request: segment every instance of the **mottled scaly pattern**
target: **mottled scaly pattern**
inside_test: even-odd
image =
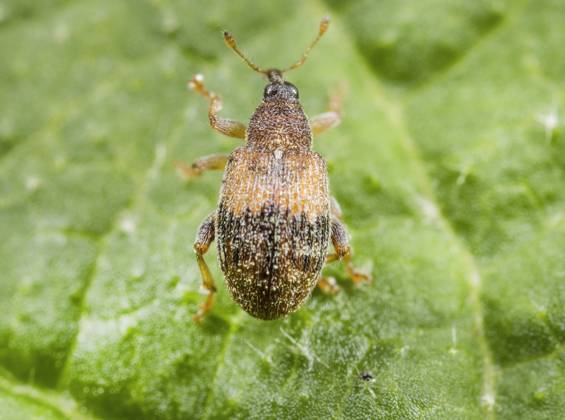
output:
[[[247,131],[247,146],[254,150],[274,151],[275,150],[297,150],[310,151],[312,142],[312,135],[309,123],[298,100],[292,100],[286,97],[284,101],[278,100],[265,100],[259,105],[251,118]]]
[[[218,248],[221,267],[225,275],[228,288],[233,298],[246,312],[260,319],[275,319],[295,311],[310,294],[316,283],[325,260],[329,231],[329,215],[320,215],[310,222],[304,214],[290,215],[289,211],[272,204],[265,204],[259,213],[255,214],[248,210],[241,214],[235,214],[221,205],[218,214]]]
[[[256,215],[265,204],[275,204],[284,210],[289,209],[292,214],[304,213],[306,217],[310,220],[317,216],[326,214],[329,210],[328,184],[325,161],[319,154],[311,151],[299,151],[279,149],[272,151],[258,151],[247,146],[235,150],[230,156],[225,171],[220,198],[220,202],[236,214],[243,214],[247,208]]]
[[[260,319],[275,319],[295,311],[306,299],[314,288],[325,261],[330,233],[330,204],[326,163],[322,157],[311,150],[312,136],[309,124],[300,104],[288,86],[277,85],[278,93],[275,98],[265,98],[252,117],[248,128],[246,146],[237,149],[231,154],[225,169],[215,226],[220,264],[232,297],[250,314]]]

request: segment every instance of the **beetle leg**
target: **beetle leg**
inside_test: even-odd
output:
[[[228,160],[229,155],[221,154],[212,154],[199,158],[190,165],[182,162],[173,162],[178,174],[185,180],[187,181],[209,170],[223,170]]]
[[[193,318],[196,322],[200,322],[213,305],[216,289],[213,278],[206,262],[204,259],[204,255],[215,238],[215,221],[216,213],[214,212],[207,217],[202,223],[199,228],[194,246],[194,250],[196,254],[198,265],[201,275],[203,287],[204,286],[208,293],[206,299],[200,306]]]
[[[367,282],[372,281],[370,276],[359,271],[354,267],[351,261],[351,248],[349,243],[348,234],[345,225],[337,217],[333,217],[331,223],[331,239],[336,253],[329,254],[326,258],[326,263],[328,263],[339,260],[343,260],[345,264],[345,268],[350,278],[354,283]]]
[[[209,108],[209,116],[210,126],[217,131],[227,136],[244,139],[246,134],[246,127],[243,123],[233,120],[218,117],[217,114],[222,108],[222,99],[216,94],[207,90],[203,83],[203,75],[197,74],[188,82],[188,86],[195,91],[210,101]]]
[[[334,277],[328,276],[323,276],[318,279],[317,287],[325,294],[330,295],[336,295],[341,290]]]
[[[343,95],[343,89],[339,89],[336,93],[331,96],[328,106],[328,111],[313,117],[310,121],[312,132],[314,136],[322,133],[328,129],[335,127],[341,122],[341,106]]]

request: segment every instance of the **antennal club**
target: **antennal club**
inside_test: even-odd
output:
[[[325,16],[320,23],[318,35],[316,37],[312,42],[307,48],[299,60],[289,67],[280,72],[283,73],[297,68],[304,64],[307,59],[310,52],[315,46],[326,32],[329,26],[330,20],[329,16]]]
[[[254,63],[247,58],[237,46],[235,38],[228,32],[224,30],[223,37],[224,35],[224,40],[228,47],[230,48],[246,62],[250,68],[259,73],[267,75],[267,71],[262,69]]]

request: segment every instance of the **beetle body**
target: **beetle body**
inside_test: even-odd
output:
[[[282,93],[265,99],[252,116],[249,126],[246,146],[236,149],[230,156],[225,170],[216,223],[217,244],[220,264],[232,296],[249,314],[262,319],[275,319],[295,311],[309,295],[316,284],[325,260],[329,242],[330,222],[330,206],[327,171],[324,159],[311,150],[312,135],[308,121],[297,99],[289,98]],[[279,89],[292,89],[284,84]]]
[[[349,261],[350,250],[347,233],[336,201],[330,196],[326,163],[320,155],[312,150],[313,134],[318,134],[340,122],[339,100],[331,99],[329,111],[308,120],[299,101],[298,88],[282,79],[283,72],[300,66],[306,59],[308,53],[326,31],[329,21],[325,19],[321,22],[318,35],[298,62],[285,70],[262,70],[243,55],[230,34],[224,33],[225,42],[256,71],[266,76],[270,80],[264,90],[262,102],[255,111],[247,127],[239,122],[218,117],[217,113],[221,108],[221,100],[217,95],[205,89],[200,75],[194,76],[188,86],[210,100],[209,119],[212,127],[223,134],[245,140],[245,145],[228,155],[208,155],[189,165],[176,165],[180,173],[186,180],[209,169],[225,169],[218,207],[200,226],[194,247],[203,283],[209,294],[194,318],[200,321],[212,306],[216,288],[204,256],[213,240],[217,239],[218,258],[229,290],[234,300],[246,311],[254,317],[266,320],[276,319],[293,312],[305,301],[317,284],[327,293],[336,293],[339,289],[333,279],[319,276],[326,261],[345,260],[347,272],[354,282],[369,280],[368,276],[356,271]],[[335,253],[327,255],[330,239],[335,249]]]

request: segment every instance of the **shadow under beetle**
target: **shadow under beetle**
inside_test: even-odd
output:
[[[343,260],[349,276],[354,282],[370,281],[370,277],[356,270],[350,260],[351,250],[346,229],[341,219],[341,211],[335,198],[330,196],[326,161],[312,149],[312,137],[340,123],[340,97],[336,94],[330,101],[328,111],[308,120],[302,109],[297,88],[283,79],[283,73],[301,66],[306,60],[309,53],[327,30],[330,20],[326,17],[320,24],[318,35],[296,63],[284,70],[260,68],[249,60],[238,48],[235,39],[224,31],[225,42],[254,70],[266,76],[269,82],[265,87],[262,101],[253,114],[247,127],[239,122],[219,117],[216,113],[222,109],[221,97],[205,89],[202,75],[194,75],[188,86],[209,100],[209,119],[211,127],[225,135],[246,140],[246,144],[236,149],[229,155],[214,154],[200,158],[191,165],[175,163],[179,174],[188,180],[208,170],[225,169],[218,207],[199,226],[194,248],[207,297],[193,318],[199,322],[213,305],[216,286],[203,256],[216,238],[220,265],[232,297],[243,309],[254,317],[266,320],[276,319],[296,311],[317,285],[326,293],[336,293],[340,290],[332,277],[319,277],[325,262]],[[336,252],[327,254],[330,239]]]

